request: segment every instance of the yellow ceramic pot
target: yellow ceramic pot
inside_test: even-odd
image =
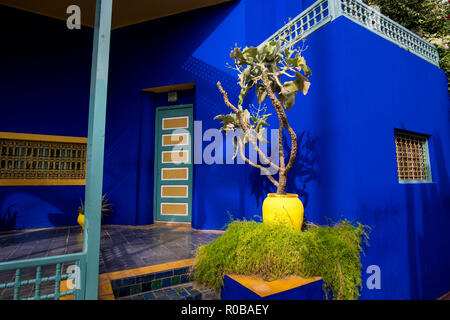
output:
[[[263,201],[263,221],[264,223],[288,225],[292,227],[297,230],[301,230],[303,222],[304,208],[302,203],[296,194],[287,194],[283,195],[273,194],[268,194],[267,198]]]
[[[82,227],[83,230],[84,228],[84,221],[85,217],[84,215],[79,213],[77,220],[78,224]]]

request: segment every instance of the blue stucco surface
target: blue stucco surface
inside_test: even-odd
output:
[[[363,257],[363,299],[425,299],[436,298],[450,289],[450,255],[447,232],[450,228],[450,148],[449,103],[445,73],[429,63],[342,17],[308,37],[305,56],[312,71],[310,93],[298,98],[296,106],[289,112],[289,120],[299,136],[300,145],[297,163],[289,177],[288,191],[299,194],[304,204],[307,219],[319,224],[344,218],[372,226],[370,244]],[[109,193],[115,212],[105,223],[125,225],[143,225],[153,223],[154,107],[166,105],[166,96],[141,92],[143,88],[190,82],[196,82],[196,89],[180,96],[180,103],[194,103],[194,119],[202,122],[203,130],[219,127],[219,122],[212,119],[216,114],[229,113],[215,85],[219,79],[229,93],[232,102],[237,102],[238,88],[235,74],[226,68],[229,51],[236,43],[240,46],[257,45],[287,21],[309,5],[311,1],[271,1],[241,0],[115,30],[112,34],[104,178],[104,191]],[[10,9],[1,11],[27,24],[39,21],[39,28],[31,29],[22,26],[17,30],[27,41],[20,41],[11,35],[5,41],[12,44],[0,53],[1,110],[0,131],[86,136],[92,30],[87,28],[69,33],[62,22]],[[243,165],[213,165],[199,164],[194,167],[193,227],[200,229],[221,229],[232,218],[258,219],[265,195],[274,190],[267,180],[251,167]],[[16,228],[34,228],[76,224],[76,206],[85,191],[83,187],[0,187],[0,209],[4,212],[11,204],[20,207]],[[429,135],[429,147],[433,183],[427,184],[398,184],[394,129],[403,129]],[[382,273],[381,290],[368,290],[365,285],[367,265],[379,265]],[[245,102],[255,104],[254,93]],[[271,125],[276,129],[277,123],[272,118]]]
[[[0,6],[0,26],[2,41],[0,52],[0,131],[9,132],[86,137],[87,133],[92,43],[93,33],[91,29],[85,28],[76,33],[67,30],[65,22],[5,7]],[[75,186],[53,187],[0,187],[0,216],[4,217],[8,209],[12,215],[16,214],[14,221],[1,220],[4,225],[0,229],[7,229],[15,225],[15,229],[31,229],[55,226],[68,226],[77,224],[77,208],[80,204],[80,199],[84,199],[84,187]]]

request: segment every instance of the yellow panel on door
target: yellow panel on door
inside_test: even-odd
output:
[[[164,180],[188,180],[188,168],[162,168],[161,171],[161,179]]]
[[[189,160],[188,154],[188,150],[179,150],[177,151],[163,151],[162,154],[162,163],[188,163],[188,158]]]
[[[188,204],[186,203],[161,203],[161,215],[188,215]]]
[[[164,186],[161,186],[161,197],[172,198],[188,198],[188,186],[186,185],[177,186],[175,185],[171,186],[165,185],[167,186],[162,185]]]
[[[184,145],[188,145],[189,143],[189,134],[187,133],[185,134],[171,134],[163,135],[162,138],[162,146],[167,146]]]
[[[162,129],[164,130],[177,129],[188,128],[189,126],[189,117],[175,117],[173,118],[163,118],[162,121]]]

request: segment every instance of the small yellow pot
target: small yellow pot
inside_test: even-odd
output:
[[[78,224],[82,227],[83,230],[84,228],[84,221],[85,217],[84,215],[79,213],[77,220]]]
[[[279,224],[288,225],[292,227],[296,230],[301,230],[303,222],[304,212],[304,208],[302,203],[296,194],[287,194],[283,195],[273,194],[268,194],[267,198],[263,201],[263,222],[270,224]]]

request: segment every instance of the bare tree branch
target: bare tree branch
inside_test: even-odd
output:
[[[227,92],[224,90],[220,82],[218,82],[217,85],[223,97],[225,104],[237,115],[239,123],[241,124],[241,127],[245,134],[250,131],[246,123],[242,119],[239,111],[229,100]],[[278,166],[267,158],[265,154],[263,153],[259,147],[256,142],[253,134],[250,134],[249,139],[255,149],[263,160],[269,164],[272,168],[278,171],[280,170],[280,167]],[[269,171],[266,168],[267,172]]]

